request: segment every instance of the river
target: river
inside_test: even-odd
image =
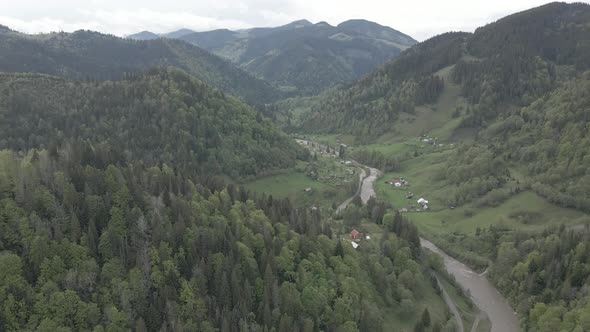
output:
[[[518,318],[508,302],[485,276],[477,273],[461,262],[448,255],[428,240],[421,238],[421,246],[432,251],[442,257],[444,261],[444,266],[449,273],[454,276],[457,282],[463,289],[468,290],[474,303],[481,311],[485,312],[491,323],[491,332],[515,332],[519,331],[519,325]],[[361,174],[361,183],[357,192],[338,207],[338,211],[343,210],[356,196],[360,194],[362,201],[366,204],[370,197],[375,196],[374,183],[380,175],[379,170],[355,163],[357,167],[367,168],[371,171],[368,177],[365,173]],[[309,143],[306,141],[299,141],[306,144]]]
[[[492,325],[491,332],[515,332],[519,331],[519,324],[518,319],[508,302],[497,290],[486,277],[477,273],[462,263],[448,255],[428,240],[421,238],[421,246],[428,249],[442,257],[444,261],[444,266],[449,273],[454,276],[457,282],[463,289],[468,290],[474,303],[481,310],[486,313]]]
[[[457,282],[463,289],[468,290],[474,303],[481,311],[485,312],[491,323],[491,332],[515,332],[519,331],[519,322],[517,317],[507,300],[503,297],[486,277],[477,273],[464,264],[448,255],[428,240],[421,238],[421,246],[432,251],[442,257],[444,261],[444,266],[449,273],[454,276]],[[360,185],[360,193],[362,201],[366,204],[370,197],[375,196],[374,183],[380,175],[379,170],[358,164],[357,166],[370,169],[370,175],[365,177],[361,177],[362,181]],[[339,206],[338,211],[345,209],[346,207],[359,192],[358,192]],[[458,326],[462,330],[462,322],[458,322]],[[473,327],[476,328],[477,324],[476,322]]]

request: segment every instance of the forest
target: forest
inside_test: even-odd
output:
[[[375,69],[386,58],[385,48],[363,39],[347,43],[373,52],[372,69],[331,60],[350,50],[339,39],[341,28],[307,22],[330,43],[308,37],[304,31],[279,27],[273,39],[250,41],[252,57],[240,67],[180,39],[132,40],[85,30],[31,35],[0,27],[0,331],[212,331],[274,331],[329,332],[382,331],[449,332],[459,330],[458,322],[473,324],[473,332],[490,330],[471,295],[446,273],[443,259],[421,247],[422,236],[472,268],[476,277],[487,278],[510,303],[522,330],[534,332],[590,332],[590,131],[590,4],[552,3],[503,18],[469,32],[446,32],[391,55],[397,57]],[[365,183],[368,166],[380,169],[380,175]],[[367,182],[378,197],[361,198]],[[328,146],[328,151],[311,151],[308,143]],[[351,22],[348,29],[360,29],[366,23]],[[244,51],[238,41],[228,52]],[[271,42],[281,44],[281,54]]]
[[[116,164],[123,161],[143,161],[148,165],[166,163],[176,169],[202,175],[228,175],[238,180],[264,175],[292,167],[296,159],[308,159],[308,153],[280,131],[268,120],[238,100],[210,87],[179,70],[171,67],[151,70],[142,74],[129,74],[126,80],[95,82],[72,81],[36,74],[0,74],[0,148],[21,151],[43,147],[53,151],[55,146],[69,144],[75,154],[92,154],[99,165]]]
[[[424,292],[416,285],[424,278],[416,228],[398,215],[372,216],[387,224],[387,233],[376,243],[358,252],[335,236],[318,211],[294,207],[288,200],[250,193],[239,187],[212,180],[202,183],[168,166],[147,166],[140,162],[121,162],[118,166],[95,163],[100,158],[82,158],[70,151],[71,146],[59,146],[52,151],[32,149],[24,155],[5,149],[0,154],[0,263],[0,329],[4,331],[173,331],[382,331],[384,315],[388,308],[398,308],[408,316],[417,317],[421,329],[441,330],[447,321],[422,322],[412,303]],[[375,209],[363,208],[356,215],[362,218]]]
[[[137,41],[91,31],[81,30],[70,33],[61,32],[33,35],[24,34],[6,28],[0,29],[0,47],[3,51],[0,60],[0,71],[12,73],[23,72],[40,73],[78,80],[117,80],[122,78],[128,73],[135,73],[159,66],[172,66],[182,70],[214,87],[221,89],[250,103],[270,102],[282,97],[282,93],[265,81],[257,78],[226,61],[200,48],[178,40],[168,39],[160,39],[145,41]]]

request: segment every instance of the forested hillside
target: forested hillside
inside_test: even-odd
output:
[[[312,105],[307,119],[303,124],[303,129],[314,132],[349,133],[366,140],[375,138],[391,129],[393,124],[402,112],[413,113],[416,106],[436,101],[444,85],[444,80],[434,75],[439,70],[452,64],[463,55],[463,45],[468,34],[464,33],[448,33],[428,40],[402,53],[399,57],[363,79],[347,88],[330,91],[318,97]]]
[[[588,130],[590,109],[590,4],[553,3],[506,17],[479,29],[472,33],[448,33],[435,37],[404,52],[400,56],[366,78],[348,87],[329,92],[305,102],[289,101],[290,105],[299,105],[298,116],[307,116],[301,128],[308,133],[328,133],[368,147],[354,151],[353,156],[389,171],[385,179],[402,177],[410,181],[409,187],[401,192],[387,185],[378,193],[394,199],[399,208],[408,206],[407,196],[417,192],[430,198],[429,211],[408,214],[424,233],[450,254],[483,271],[488,267],[489,277],[517,310],[525,331],[585,331],[589,329],[588,283],[590,276],[588,265],[588,213],[590,209],[590,163]],[[404,136],[400,133],[411,133],[416,136]]]
[[[90,151],[94,151],[99,165],[115,164],[119,162],[141,160],[150,165],[165,163],[190,174],[211,175],[228,175],[239,181],[292,167],[297,158],[306,158],[307,152],[275,128],[273,124],[239,101],[207,86],[196,79],[177,69],[154,69],[144,74],[130,75],[125,80],[117,81],[91,82],[72,81],[36,74],[0,74],[0,148],[24,151],[35,148],[69,145],[73,154],[86,156]]]
[[[462,127],[478,128],[485,127],[506,111],[516,107],[526,106],[558,86],[560,82],[569,79],[590,68],[590,6],[586,4],[553,3],[510,16],[476,30],[474,34],[460,33],[448,33],[435,37],[408,50],[379,70],[350,87],[320,96],[311,110],[304,128],[316,132],[339,132],[350,133],[358,137],[368,137],[375,138],[391,130],[401,114],[412,114],[417,106],[436,102],[445,85],[441,69],[450,70],[450,80],[461,87],[461,95],[470,103],[462,122]]]
[[[381,241],[360,251],[332,237],[332,232],[317,211],[294,208],[289,201],[253,195],[241,189],[212,182],[202,184],[167,165],[150,166],[140,162],[113,161],[121,165],[95,163],[102,157],[92,152],[84,158],[72,152],[69,146],[60,146],[53,150],[33,150],[21,155],[9,150],[0,151],[0,321],[1,331],[159,331],[311,331],[382,331],[386,311],[403,310],[405,319],[417,319],[422,311],[414,312],[414,300],[424,296],[425,289],[417,286],[430,283],[423,276],[416,249],[418,236],[415,227],[402,220],[395,220]],[[447,321],[428,317],[427,326],[439,326]]]
[[[519,311],[525,314],[525,330],[538,331],[585,331],[590,329],[590,297],[588,293],[588,279],[590,275],[590,262],[588,253],[590,248],[590,234],[587,229],[575,231],[554,227],[541,234],[531,234],[521,233],[505,238],[498,244],[497,261],[490,274],[504,293],[516,304]]]
[[[178,40],[168,39],[159,39],[139,41],[88,31],[79,31],[72,33],[55,33],[35,35],[28,35],[4,29],[0,31],[0,72],[36,72],[76,79],[106,80],[122,78],[126,73],[142,71],[155,66],[175,66],[213,86],[251,102],[268,102],[280,97],[279,93],[267,83],[254,77],[224,60],[200,48]]]
[[[452,181],[459,182],[479,177],[499,176],[500,181],[495,181],[489,190],[503,185],[510,176],[510,169],[515,170],[519,173],[519,190],[530,189],[551,201],[563,206],[590,211],[590,176],[588,172],[590,165],[589,137],[586,129],[590,120],[589,116],[590,106],[590,73],[587,72],[580,78],[564,84],[559,88],[524,108],[503,114],[500,118],[480,133],[480,140],[466,151],[459,151],[446,171],[445,176]],[[510,193],[501,194],[496,192],[496,200],[500,201],[507,198]],[[473,163],[465,160],[471,157],[461,158],[459,153],[478,157],[472,159]],[[466,177],[466,173],[473,175]]]

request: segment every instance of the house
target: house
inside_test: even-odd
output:
[[[351,165],[352,163],[352,161],[347,161],[346,160],[345,165]]]
[[[424,206],[429,204],[429,202],[423,198],[420,198],[417,202],[420,206],[424,207]]]
[[[400,211],[398,212],[403,213],[407,213],[409,210],[407,208],[403,208],[398,210]]]
[[[306,189],[305,187],[304,192],[309,193],[311,193],[313,189],[310,187],[307,188]]]
[[[359,239],[361,234],[355,229],[353,229],[350,233],[350,237],[353,239]]]
[[[359,244],[353,241],[351,241],[352,246],[355,250],[356,249],[359,247]]]
[[[394,178],[390,180],[390,184],[398,188],[408,185],[408,183],[404,178],[400,177],[398,178]]]

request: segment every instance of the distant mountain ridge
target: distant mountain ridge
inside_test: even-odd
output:
[[[173,66],[181,69],[212,86],[239,97],[251,103],[265,103],[279,98],[282,94],[266,82],[255,77],[225,60],[203,49],[179,40],[155,37],[148,32],[141,33],[145,40],[134,40],[82,30],[71,33],[56,33],[29,35],[0,28],[0,72],[35,72],[76,79],[112,80],[121,78],[127,73],[141,71],[157,66]]]
[[[343,22],[336,27],[324,22],[313,23],[307,20],[300,20],[278,27],[268,27],[239,30],[218,29],[210,31],[188,33],[186,29],[180,34],[174,33],[159,35],[163,37],[180,39],[203,48],[229,60],[257,76],[275,84],[285,90],[301,94],[315,94],[331,86],[357,79],[396,56],[402,51],[417,43],[413,38],[394,29],[365,20],[356,19]],[[132,39],[143,39],[148,36],[153,38],[153,34],[141,33],[128,36]]]

